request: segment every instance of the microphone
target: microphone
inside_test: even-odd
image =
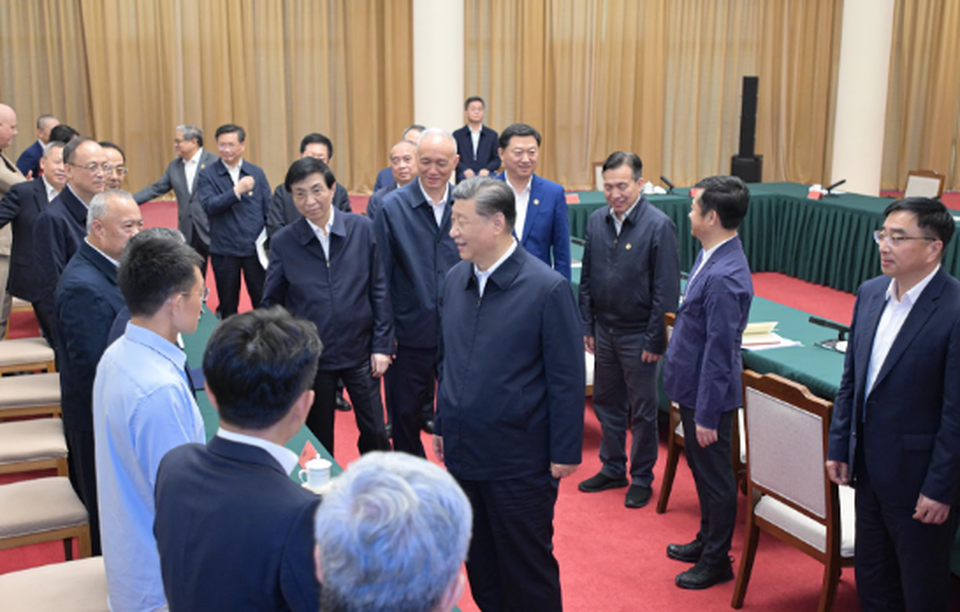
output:
[[[673,194],[675,187],[666,177],[662,176],[660,178],[663,183],[668,186],[668,194]]]
[[[814,316],[809,316],[809,322],[816,325],[834,330],[839,332],[838,338],[815,342],[816,345],[843,353],[845,353],[848,343],[846,337],[851,329],[847,326]]]
[[[825,190],[825,195],[833,195],[832,190],[846,183],[846,179],[843,179],[829,186]]]

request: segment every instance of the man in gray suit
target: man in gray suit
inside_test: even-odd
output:
[[[184,235],[186,242],[196,250],[204,259],[202,272],[205,279],[209,252],[210,239],[208,219],[197,196],[196,188],[199,172],[208,165],[217,161],[217,156],[203,149],[203,130],[193,125],[181,125],[176,128],[174,144],[178,157],[170,162],[164,174],[157,181],[134,194],[135,202],[141,204],[167,193],[172,189],[176,197],[178,208],[178,229]]]

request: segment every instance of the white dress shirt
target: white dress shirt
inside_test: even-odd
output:
[[[487,281],[494,271],[499,268],[502,263],[512,255],[516,249],[519,242],[514,238],[505,253],[492,265],[485,271],[481,271],[475,263],[474,270],[478,283],[479,295],[483,296]]]
[[[444,197],[438,202],[434,202],[424,189],[422,183],[419,184],[420,188],[423,195],[428,204],[432,207],[436,222],[438,227],[442,225],[442,222],[447,200],[450,192],[450,187],[449,183],[445,188]]]
[[[199,166],[199,161],[202,154],[202,149],[198,149],[192,158],[184,161],[184,170],[187,184],[188,192],[192,194],[195,176]],[[239,178],[234,178],[234,183],[235,185]]]
[[[617,237],[621,232],[624,219],[628,217],[639,203],[640,197],[638,197],[636,201],[624,212],[622,216],[618,218],[617,214],[611,206],[609,209],[609,214],[612,217]]]
[[[45,190],[47,198],[47,203],[52,202],[54,198],[56,198],[59,193],[47,180],[45,176],[41,176],[45,186]]]
[[[227,440],[260,448],[269,453],[278,463],[282,468],[286,474],[290,474],[298,463],[299,459],[297,454],[286,448],[264,439],[226,430],[221,427],[216,433],[216,436]]]
[[[482,129],[482,124],[476,131],[470,126],[471,137],[473,149],[473,156],[475,160],[478,154],[478,149],[479,141]]]
[[[522,241],[529,202],[533,177],[531,176],[524,188],[518,192],[507,178],[506,182],[513,192],[515,196],[516,219],[514,225],[514,232],[518,239]]]
[[[330,232],[334,221],[335,209],[331,204],[330,209],[330,214],[327,222],[323,228],[321,228],[310,220],[307,218],[307,222],[318,238],[326,258],[329,266],[330,257],[329,253],[330,243]]]

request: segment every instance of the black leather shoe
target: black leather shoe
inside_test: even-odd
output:
[[[640,485],[631,485],[626,495],[624,505],[628,508],[642,508],[648,504],[652,496],[652,488]]]
[[[676,580],[677,586],[684,589],[699,590],[706,589],[715,585],[733,580],[734,576],[731,561],[725,561],[719,564],[709,565],[701,561],[688,570],[677,575]]]
[[[667,547],[667,556],[672,559],[687,563],[697,563],[700,559],[703,549],[703,543],[698,539],[686,544],[669,544]]]
[[[590,478],[579,483],[578,487],[581,491],[590,493],[594,492],[598,492],[610,489],[628,487],[629,481],[625,478],[614,478],[606,476],[601,472]]]
[[[338,395],[336,399],[335,407],[337,411],[349,412],[352,408],[350,403],[342,396]]]

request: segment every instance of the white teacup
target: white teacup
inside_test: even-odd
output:
[[[318,489],[327,485],[330,481],[330,475],[332,463],[324,458],[318,456],[305,463],[306,469],[299,470],[299,480],[311,489]]]

